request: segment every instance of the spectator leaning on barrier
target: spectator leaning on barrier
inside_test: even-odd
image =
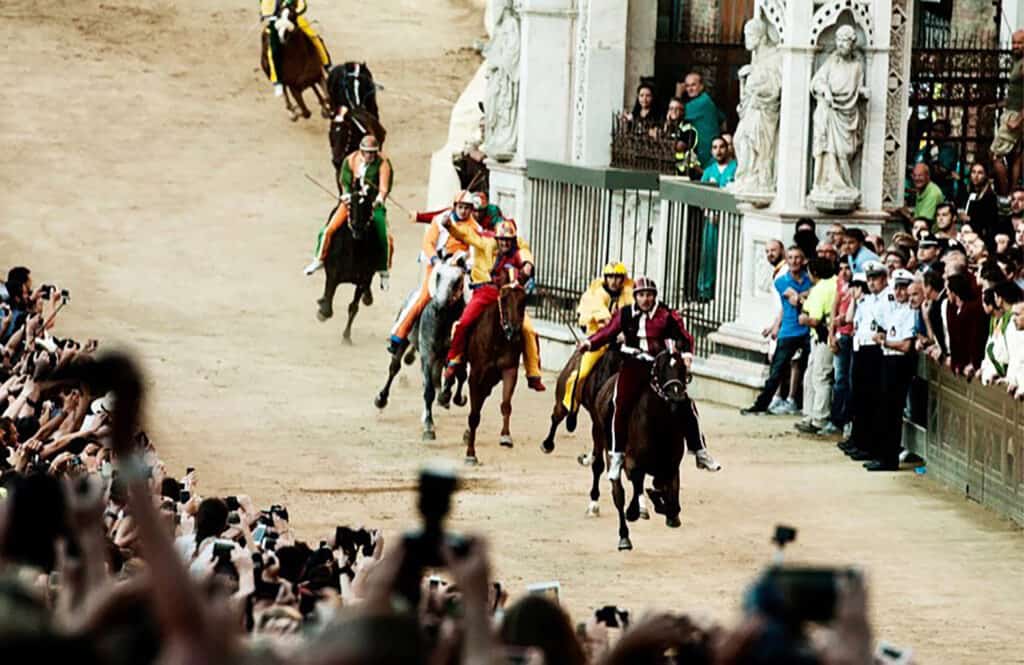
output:
[[[1024,399],[1024,301],[1013,304],[1012,309],[1012,324],[1006,329],[1006,344],[1009,358],[1006,378],[1007,392],[1019,400]]]
[[[833,368],[833,392],[830,422],[838,429],[848,436],[847,426],[850,421],[851,387],[851,371],[853,355],[853,337],[854,328],[850,311],[853,295],[851,284],[853,273],[848,261],[840,261],[837,279],[837,291],[830,320],[829,344],[834,355]]]
[[[865,463],[865,468],[870,471],[895,471],[899,469],[903,411],[914,370],[914,355],[916,313],[910,301],[909,288],[914,279],[912,273],[904,269],[897,269],[892,275],[893,288],[886,298],[880,300],[877,308],[879,329],[875,334],[875,341],[883,349],[881,420],[878,432],[880,438],[874,459]]]
[[[802,299],[801,295],[810,290],[812,283],[805,270],[806,258],[802,249],[794,245],[787,250],[786,259],[789,270],[775,280],[774,287],[782,306],[782,311],[767,333],[778,340],[766,383],[752,406],[741,410],[742,414],[758,414],[767,412],[784,373],[789,371],[790,363],[797,354],[801,354],[801,374],[806,365],[809,346],[808,328],[799,322]],[[792,394],[778,405],[771,413],[789,415],[798,413],[799,409]]]
[[[810,345],[806,372],[804,377],[803,406],[804,418],[793,426],[799,431],[812,434],[834,434],[840,431],[829,420],[832,391],[833,353],[829,341],[830,319],[834,308],[837,292],[837,280],[835,274],[835,264],[823,258],[815,257],[808,262],[808,270],[813,286],[808,293],[798,320],[810,330]]]
[[[983,311],[980,294],[968,274],[953,274],[947,278],[947,291],[949,304],[946,310],[946,326],[949,342],[949,355],[946,363],[948,368],[969,378],[973,376],[980,368],[983,358],[988,329],[988,321]]]
[[[884,265],[877,261],[866,262],[864,273],[855,274],[852,281],[853,295],[854,353],[851,382],[852,386],[853,424],[850,436],[838,445],[854,460],[867,461],[875,458],[881,435],[879,414],[882,407],[882,396],[880,388],[882,381],[883,353],[875,334],[879,331],[882,312],[892,294],[888,287],[888,274]]]
[[[989,385],[1006,377],[1009,363],[1008,330],[1013,324],[1013,306],[1024,299],[1021,289],[1015,282],[1007,280],[993,286],[991,290],[993,305],[990,317],[989,333],[986,343],[985,352],[981,368],[981,379],[983,384]]]
[[[712,160],[711,145],[712,138],[720,134],[725,117],[705,89],[703,78],[699,72],[691,72],[685,76],[684,85],[687,97],[685,109],[685,117],[687,122],[693,125],[697,133],[697,140],[696,151],[702,168],[710,164]]]

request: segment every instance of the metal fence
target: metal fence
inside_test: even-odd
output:
[[[668,175],[676,174],[676,163],[674,141],[670,138],[662,136],[661,125],[625,120],[615,113],[612,118],[611,155],[611,166],[618,168],[652,171]]]
[[[714,188],[682,182],[665,182],[661,189],[662,205],[667,205],[666,254],[663,282],[663,299],[681,311],[696,341],[696,356],[707,357],[715,350],[708,336],[723,324],[737,318],[741,288],[742,256],[742,219],[732,195]]]
[[[534,317],[575,327],[578,300],[592,279],[600,274],[603,266],[610,261],[624,261],[634,273],[648,271],[653,229],[657,216],[657,198],[658,178],[656,173],[587,168],[546,162],[530,161],[527,166],[531,192],[530,239],[537,263],[536,290],[532,299]]]
[[[660,176],[653,172],[594,169],[529,160],[527,170],[530,181],[530,239],[537,263],[536,289],[530,315],[547,322],[575,326],[578,299],[608,261],[624,261],[633,274],[648,274],[660,282],[662,300],[681,311],[697,341],[696,354],[705,358],[715,350],[707,335],[738,316],[741,278],[741,218],[732,195],[718,189]]]

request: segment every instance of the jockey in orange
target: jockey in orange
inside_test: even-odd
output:
[[[454,199],[452,208],[437,212],[424,233],[419,261],[425,264],[425,275],[417,298],[409,303],[400,313],[390,335],[388,346],[389,353],[393,354],[402,353],[408,344],[408,337],[414,325],[430,300],[429,285],[433,268],[460,251],[468,253],[469,248],[467,244],[450,233],[446,225],[451,224],[453,228],[470,228],[476,230],[476,222],[473,217],[474,195],[462,190]]]
[[[458,367],[462,365],[468,337],[476,320],[487,308],[498,300],[501,282],[511,267],[528,277],[533,273],[533,257],[527,244],[517,237],[517,229],[513,220],[503,220],[496,226],[493,237],[477,233],[474,229],[445,224],[450,233],[474,249],[474,255],[470,289],[473,295],[456,326],[448,356],[448,366],[445,372],[446,381],[452,379]],[[542,392],[546,389],[541,379],[538,337],[527,314],[523,320],[524,364],[529,388]]]
[[[381,263],[378,267],[382,288],[386,288],[393,250],[393,237],[388,233],[385,204],[393,183],[393,173],[390,159],[380,153],[379,143],[373,135],[367,135],[361,140],[359,148],[344,159],[340,175],[340,181],[342,193],[341,202],[330,221],[323,227],[318,237],[314,259],[305,269],[305,274],[310,275],[323,267],[330,250],[331,242],[335,233],[347,222],[350,212],[348,204],[353,193],[365,187],[374,196],[373,223],[378,242],[384,250]]]
[[[657,284],[649,277],[637,277],[633,287],[634,303],[620,308],[600,330],[581,341],[577,347],[582,351],[596,351],[612,343],[621,343],[655,357],[666,349],[678,350],[689,368],[693,357],[694,339],[685,327],[680,313],[657,300]],[[611,446],[609,452],[608,478],[613,481],[619,477],[624,463],[630,422],[635,407],[650,381],[650,365],[632,356],[624,356],[621,368],[616,378]],[[695,404],[690,400],[690,410],[682,409],[680,426],[684,429],[687,448],[695,453],[697,468],[718,472],[722,467],[709,454],[700,428]]]
[[[473,200],[473,217],[483,232],[493,232],[498,222],[503,219],[502,211],[497,205],[489,203],[487,194],[483,192],[476,192],[472,194]],[[440,214],[451,212],[451,207],[442,210],[423,212],[413,214],[412,220],[418,223],[430,223]]]

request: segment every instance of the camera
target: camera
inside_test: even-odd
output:
[[[62,302],[62,304],[68,304],[70,301],[70,291],[67,289],[62,289],[60,293]]]
[[[610,628],[626,628],[629,626],[630,616],[628,611],[622,608],[611,605],[607,605],[595,611],[595,621],[605,625]]]
[[[191,496],[190,492],[187,490],[181,490],[179,493],[179,503],[186,503],[190,500]]]
[[[404,558],[399,572],[397,590],[409,603],[411,607],[417,607],[420,597],[420,582],[424,569],[445,567],[443,550],[447,546],[457,558],[466,555],[471,543],[466,537],[444,531],[443,523],[451,507],[451,497],[458,486],[458,479],[451,470],[427,467],[420,472],[418,490],[418,507],[423,519],[423,525],[421,529],[408,532],[403,536]]]
[[[834,619],[838,593],[837,581],[841,578],[858,579],[861,573],[851,568],[831,568],[772,566],[761,577],[752,589],[750,601],[756,612],[789,625],[798,625],[804,622],[829,623]]]
[[[237,496],[227,496],[224,500],[229,511],[239,511],[240,505]]]
[[[335,549],[341,549],[349,563],[354,563],[358,552],[361,550],[364,556],[370,556],[373,554],[374,544],[373,539],[369,531],[365,529],[354,530],[346,526],[337,526],[335,533]]]
[[[229,512],[227,519],[227,523],[230,525],[237,525],[241,523],[241,519],[239,513],[233,510]]]

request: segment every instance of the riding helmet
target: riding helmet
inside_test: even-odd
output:
[[[658,290],[656,283],[652,278],[645,276],[636,277],[633,289],[634,294],[646,291],[650,291],[657,294]]]

